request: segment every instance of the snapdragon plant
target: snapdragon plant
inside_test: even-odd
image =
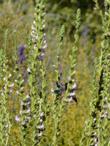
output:
[[[85,128],[81,141],[80,145],[82,146],[85,145],[96,146],[96,145],[100,146],[104,146],[105,145],[109,146],[110,142],[109,137],[110,136],[109,133],[110,128],[109,125],[110,121],[109,116],[110,107],[109,109],[110,88],[110,66],[109,61],[110,61],[109,57],[110,53],[109,45],[110,39],[109,31],[110,27],[110,16],[109,18],[110,10],[110,2],[105,0],[105,6],[104,15],[101,11],[100,15],[102,20],[102,31],[103,29],[101,48],[101,55],[99,61],[100,59],[98,66],[96,66],[95,73],[95,77],[97,74],[97,72],[99,72],[98,81],[97,78],[94,78],[93,97],[91,105],[91,109],[90,116],[86,125]],[[98,7],[98,3],[95,4],[97,4],[96,7]]]
[[[76,28],[74,36],[74,42],[72,50],[71,48],[70,61],[70,65],[69,80],[65,84],[62,79],[63,79],[63,73],[61,64],[60,55],[63,45],[63,41],[65,29],[64,24],[61,28],[61,30],[59,36],[59,42],[58,51],[59,49],[58,55],[57,66],[55,70],[56,74],[56,84],[57,88],[54,91],[53,95],[54,99],[53,106],[52,105],[53,110],[54,128],[53,141],[52,145],[54,146],[58,145],[58,138],[59,138],[61,133],[60,126],[62,116],[65,108],[68,103],[77,102],[76,93],[75,94],[77,87],[75,80],[75,74],[77,59],[78,44],[79,40],[79,36],[80,18],[80,9],[77,10],[77,11],[75,23],[75,28]]]
[[[8,61],[5,54],[5,50],[4,52],[1,48],[0,50],[0,78],[2,82],[1,81],[0,88],[0,144],[4,146],[4,145],[7,146],[8,146],[8,143],[10,131],[11,126],[9,113],[8,108],[7,109],[8,104],[10,89],[11,82],[10,79],[12,75],[10,74],[9,70]]]
[[[45,28],[45,13],[44,8],[45,10],[45,5],[44,1],[40,1],[40,0],[36,2],[35,12],[34,19],[32,26],[31,36],[29,48],[30,48],[30,54],[28,66],[29,78],[30,93],[31,99],[31,108],[32,118],[31,122],[33,126],[32,127],[32,145],[38,145],[43,135],[43,132],[45,128],[44,126],[45,124],[46,113],[47,107],[46,109],[47,97],[47,88],[46,73],[45,62],[44,60],[47,47],[46,37]]]

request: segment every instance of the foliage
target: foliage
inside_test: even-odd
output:
[[[109,4],[106,0],[105,3],[105,12],[102,16],[101,14],[102,19],[103,23],[102,21],[103,27],[102,26],[103,34],[101,46],[102,47],[100,61],[96,69],[95,75],[96,76],[97,76],[97,72],[98,70],[99,74],[98,80],[99,78],[98,82],[96,77],[95,78],[94,81],[93,94],[93,98],[91,106],[91,110],[90,117],[86,125],[84,134],[81,141],[80,145],[109,145],[110,142],[108,138],[109,136],[108,132],[109,128],[109,97],[110,95],[109,90],[110,86],[109,83],[110,79],[109,74],[109,57],[108,57],[110,52],[109,47],[109,38],[107,34],[108,34],[109,25],[110,21],[108,15],[109,17]],[[95,8],[99,8],[97,4]],[[97,84],[96,82],[97,80]]]
[[[0,0],[0,49],[0,62],[0,97],[1,95],[0,104],[0,116],[1,114],[0,123],[0,135],[0,146],[10,145],[15,146],[26,146],[30,145],[49,146],[49,145],[56,146],[58,145],[69,146],[109,145],[109,101],[109,90],[110,74],[109,57],[110,53],[109,48],[109,29],[110,25],[109,14],[109,1],[85,0],[86,1],[66,0],[57,1],[59,0],[29,0],[31,1],[23,0],[7,0],[3,2]],[[85,125],[84,124],[87,118],[88,119]]]

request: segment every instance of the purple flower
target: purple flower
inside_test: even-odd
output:
[[[24,53],[25,47],[26,46],[21,45],[20,47],[19,45],[19,50],[18,51],[19,55],[22,55]]]
[[[26,60],[26,58],[24,53],[25,49],[25,46],[24,45],[20,45],[18,49],[18,53],[19,61],[17,61],[21,64],[24,63],[22,62]]]
[[[43,53],[39,55],[38,58],[39,61],[43,61],[45,56],[45,54]]]
[[[20,118],[17,114],[15,117],[15,121],[18,122],[20,121]]]

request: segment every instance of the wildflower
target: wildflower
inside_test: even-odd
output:
[[[17,114],[15,117],[15,121],[18,122],[20,121],[20,118]]]
[[[44,125],[42,124],[37,127],[40,131],[44,130]]]
[[[77,102],[76,94],[77,86],[76,82],[70,87],[69,92],[69,94],[67,98],[68,98],[67,101],[69,102],[73,102],[73,101]],[[69,83],[72,83],[70,80]]]
[[[31,72],[30,68],[27,68],[27,72],[30,73]]]
[[[38,132],[38,137],[40,137],[44,134],[41,132],[39,134]]]
[[[31,98],[28,94],[26,97],[26,98],[21,101],[21,107],[20,114],[24,117],[22,121],[22,126],[26,128],[28,123],[29,123],[29,122],[31,118],[31,108],[30,110],[31,102]]]
[[[44,54],[42,54],[38,56],[38,60],[41,61],[45,60],[44,59]]]
[[[30,120],[26,119],[22,122],[22,126],[25,128],[27,128],[27,123],[28,125],[29,121]]]
[[[40,117],[44,117],[44,113],[42,111],[40,114]]]
[[[18,51],[19,61],[18,61],[21,65],[26,59],[26,58],[24,54],[25,48],[24,44],[23,46],[22,44],[20,47],[19,45]]]
[[[66,91],[67,87],[67,83],[59,82],[57,81],[56,83],[57,89],[54,90],[54,92],[56,95],[58,97],[62,95],[64,95],[62,94]]]

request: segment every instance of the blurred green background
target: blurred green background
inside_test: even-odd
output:
[[[74,24],[75,16],[77,8],[81,8],[81,18],[80,37],[78,55],[77,68],[76,77],[78,85],[77,97],[78,99],[78,104],[74,103],[68,106],[68,111],[66,111],[62,120],[62,145],[67,146],[78,146],[79,144],[85,121],[88,117],[90,109],[89,105],[92,98],[91,92],[92,90],[92,83],[94,68],[94,62],[96,58],[100,55],[100,44],[102,31],[101,28],[101,19],[98,10],[94,9],[94,5],[95,5],[94,1],[90,0],[46,0],[46,29],[48,45],[47,56],[47,68],[49,75],[49,81],[51,81],[53,77],[52,78],[54,70],[52,66],[55,64],[56,58],[57,46],[58,38],[58,34],[62,24],[65,24],[66,28],[64,39],[64,46],[61,52],[61,62],[63,69],[64,77],[67,78],[68,69],[70,64],[68,58],[70,50],[73,44],[73,39],[75,28]],[[34,0],[0,0],[0,48],[3,49],[7,52],[7,56],[10,61],[10,67],[13,66],[14,54],[17,50],[18,46],[22,44],[26,45],[28,50],[28,40],[30,35],[31,27],[33,21],[35,2]],[[19,141],[18,130],[16,127],[16,123],[14,123],[11,136],[12,138],[12,146],[19,146]],[[100,0],[99,3],[101,9],[103,10],[103,0]],[[52,131],[49,129],[48,133]],[[51,140],[51,137],[47,139]],[[10,108],[13,108],[12,105]],[[17,105],[17,99],[16,102]],[[12,112],[14,112],[10,110]]]

